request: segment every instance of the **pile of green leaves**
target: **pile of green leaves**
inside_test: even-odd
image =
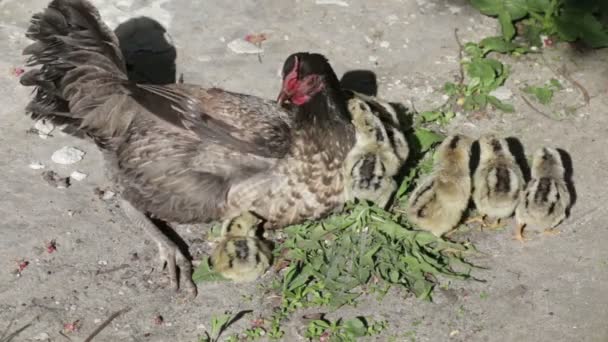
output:
[[[593,48],[608,47],[608,1],[602,0],[471,0],[472,5],[486,15],[498,17],[502,30],[503,38],[507,41],[511,41],[518,33],[532,44],[538,46],[542,45],[540,34],[570,42],[580,40]],[[516,27],[515,22],[521,22],[520,31]]]
[[[431,233],[412,230],[400,216],[383,210],[367,203],[351,204],[346,214],[333,216],[319,223],[310,223],[288,227],[286,231],[288,238],[282,246],[288,250],[285,259],[290,261],[280,285],[288,310],[306,304],[338,306],[351,303],[364,292],[369,291],[383,294],[392,285],[399,285],[409,290],[418,298],[429,299],[438,276],[443,275],[464,279],[468,277],[468,265],[462,261],[462,253],[468,251],[466,246],[436,238]],[[460,272],[454,270],[454,266],[465,266],[464,271]]]

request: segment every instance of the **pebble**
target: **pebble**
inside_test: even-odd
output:
[[[315,4],[316,3],[318,5],[335,5],[345,7],[349,7],[349,5],[346,1],[338,0],[316,0]]]
[[[85,179],[87,176],[87,174],[78,171],[74,171],[70,174],[70,178],[71,178],[77,181],[81,181]]]
[[[112,199],[115,195],[116,194],[112,191],[108,191],[110,190],[106,191],[105,191],[102,197],[103,200],[108,200]]]
[[[508,88],[504,86],[501,86],[489,93],[489,95],[496,97],[497,99],[502,101],[509,100],[513,95],[512,91]]]
[[[41,332],[33,337],[33,340],[40,341],[50,341],[50,336],[45,332]]]
[[[258,54],[263,53],[264,50],[261,48],[241,38],[238,38],[228,43],[228,48],[234,52],[238,54]]]
[[[29,168],[36,170],[45,168],[45,165],[37,161],[36,161],[29,164]]]
[[[380,42],[380,47],[384,48],[388,48],[390,47],[390,43],[387,41],[384,41]]]
[[[55,126],[49,121],[47,121],[42,119],[37,121],[36,122],[34,126],[34,127],[37,131],[40,138],[45,139],[49,137],[51,132],[55,129]]]
[[[62,164],[66,165],[75,163],[80,161],[86,153],[74,147],[65,146],[58,150],[55,151],[51,157],[52,161],[58,164]]]

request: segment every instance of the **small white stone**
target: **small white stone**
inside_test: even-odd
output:
[[[112,191],[108,191],[110,190],[106,191],[105,191],[102,197],[103,200],[108,200],[112,199],[115,195],[116,194]]]
[[[33,337],[33,340],[40,341],[50,341],[50,337],[47,332],[42,332]]]
[[[225,36],[224,38],[223,36],[218,39],[223,43],[226,41]]]
[[[364,37],[365,41],[369,44],[373,43],[373,39],[366,35]]]
[[[509,100],[513,95],[512,91],[508,88],[504,86],[501,86],[489,93],[489,95],[496,97],[497,99],[502,101]]]
[[[82,159],[85,153],[82,151],[74,147],[65,146],[58,150],[54,152],[51,158],[53,162],[60,164],[65,164],[63,165],[72,164],[78,162]]]
[[[108,265],[108,262],[104,260],[99,260],[98,263],[99,265],[104,266]]]
[[[368,59],[370,62],[374,63],[378,61],[378,57],[376,56],[369,56]]]
[[[101,319],[97,318],[93,320],[94,324],[99,324],[103,321]]]
[[[228,48],[234,52],[238,54],[258,54],[263,53],[263,49],[243,39],[239,38],[228,43]]]
[[[42,169],[45,168],[45,165],[37,161],[36,161],[29,164],[29,168],[36,170]]]
[[[41,119],[41,120],[36,121],[34,127],[37,131],[40,138],[45,139],[47,139],[52,131],[55,129],[55,126],[49,121]]]
[[[462,7],[452,6],[448,5],[448,9],[451,14],[456,15],[462,12]]]
[[[346,1],[338,0],[316,0],[315,4],[316,3],[318,5],[335,5],[344,7],[348,7],[349,5]]]
[[[388,48],[390,47],[390,43],[387,41],[384,41],[380,42],[380,47],[384,48]]]
[[[289,39],[289,36],[288,35],[284,35],[283,39],[286,41],[290,40]]]
[[[70,174],[70,178],[71,178],[77,181],[81,181],[85,179],[87,176],[87,174],[77,171],[75,171]]]

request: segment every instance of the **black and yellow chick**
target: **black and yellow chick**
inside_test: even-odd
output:
[[[446,138],[438,148],[432,173],[421,181],[412,193],[408,201],[407,214],[408,218],[417,228],[429,231],[439,237],[453,229],[460,221],[464,211],[467,207],[471,194],[471,181],[469,167],[470,151],[472,139],[463,135],[454,135]]]
[[[571,204],[571,197],[565,179],[565,169],[560,154],[556,149],[546,147],[537,151],[534,156],[531,171],[531,179],[526,188],[515,211],[515,215],[517,223],[516,238],[523,242],[523,229],[529,227],[540,229],[545,229],[545,233],[552,233],[554,228],[562,222],[566,217],[568,208]]]
[[[495,228],[499,227],[502,219],[510,217],[513,213],[518,203],[525,184],[522,172],[508,146],[506,139],[502,139],[492,135],[482,137],[478,140],[480,148],[480,161],[473,177],[473,198],[479,217],[468,220],[468,222],[481,221],[482,227],[487,226]],[[487,219],[491,220],[489,225]]]
[[[210,260],[214,270],[223,276],[236,282],[247,282],[255,280],[266,272],[270,265],[272,258],[271,250],[267,242],[256,237],[256,230],[261,220],[250,212],[245,212],[239,216],[225,223],[222,229],[222,239],[213,252]]]
[[[349,153],[345,161],[346,195],[349,200],[356,198],[369,200],[381,207],[386,206],[397,187],[394,177],[398,172],[407,157],[409,150],[402,132],[400,132],[394,122],[383,122],[370,106],[368,101],[372,101],[377,106],[381,106],[380,102],[370,98],[366,100],[356,95],[348,101],[348,108],[352,118],[352,122],[355,128],[356,140],[355,145]],[[382,107],[388,113],[390,107]],[[396,120],[396,112],[393,119]]]

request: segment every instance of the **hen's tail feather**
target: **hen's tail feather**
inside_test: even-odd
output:
[[[22,85],[36,87],[35,94],[25,110],[35,119],[46,118],[57,124],[67,124],[74,129],[91,135],[102,140],[118,134],[128,126],[130,115],[123,114],[121,108],[125,102],[128,91],[121,86],[127,81],[125,65],[116,36],[102,21],[96,8],[86,0],[53,0],[43,12],[33,15],[26,36],[35,41],[23,50],[23,55],[29,55],[28,66],[41,66],[24,74],[21,78]],[[109,103],[118,104],[114,108]]]

